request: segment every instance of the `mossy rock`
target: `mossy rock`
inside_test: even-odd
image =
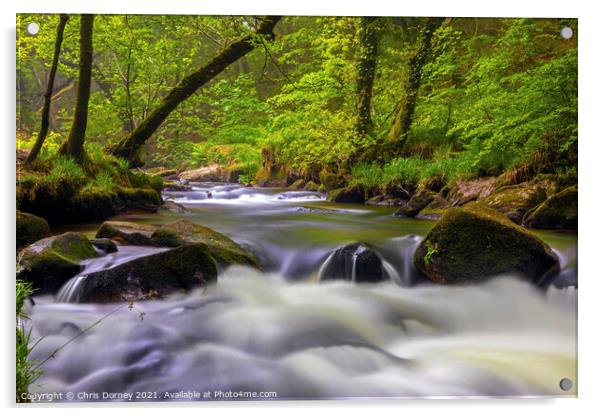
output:
[[[553,195],[526,215],[523,224],[525,227],[544,229],[577,229],[578,221],[578,191],[576,186],[571,186]]]
[[[421,272],[433,281],[440,284],[468,284],[481,282],[491,277],[503,274],[518,275],[538,285],[545,285],[559,270],[558,259],[549,246],[528,230],[514,223],[501,213],[485,207],[474,206],[462,208],[450,208],[421,243],[414,254],[414,263]]]
[[[314,182],[313,181],[309,181],[305,184],[304,189],[307,191],[317,192],[320,191],[320,186]]]
[[[328,193],[327,200],[331,202],[342,203],[364,203],[365,199],[364,193],[361,188],[353,186],[349,186],[347,187],[333,190]]]
[[[416,192],[405,205],[398,209],[394,214],[394,216],[401,217],[407,217],[411,218],[416,216],[428,205],[433,201],[435,197],[435,193],[427,189],[423,189]]]
[[[139,208],[154,211],[163,203],[160,193],[157,190],[149,188],[121,188],[117,191],[117,195],[122,205],[119,209],[132,208]]]
[[[546,188],[536,181],[533,181],[525,184],[506,186],[500,188],[485,198],[475,203],[495,210],[505,215],[516,224],[521,224],[524,216],[527,212],[547,199]]]
[[[324,187],[327,191],[333,190],[340,187],[344,182],[335,174],[327,170],[322,170],[319,174],[319,178],[320,182]]]
[[[304,179],[299,179],[295,181],[288,187],[288,188],[292,190],[300,190],[305,188],[306,183]]]
[[[95,237],[98,238],[106,238],[117,241],[123,244],[147,246],[155,246],[156,242],[151,238],[157,227],[150,225],[136,223],[123,221],[105,221],[98,230]]]
[[[54,293],[68,280],[82,270],[81,261],[90,258],[98,257],[99,255],[91,243],[84,234],[75,232],[69,232],[59,235],[45,238],[25,248],[19,256],[17,278],[23,280],[31,282],[37,293]]]
[[[88,274],[79,285],[76,296],[78,302],[95,302],[99,303],[133,301],[160,298],[176,292],[183,292],[213,283],[217,281],[217,268],[214,260],[207,246],[203,244],[189,244],[180,247],[138,258],[115,267]]]
[[[272,166],[270,167],[264,167],[257,172],[255,178],[257,186],[264,187],[287,187],[287,174],[283,170],[276,166]]]
[[[218,264],[224,267],[234,264],[240,264],[260,268],[259,261],[250,253],[241,247],[228,237],[209,228],[183,220],[159,226],[120,221],[107,221],[103,223],[96,234],[96,238],[109,238],[125,244],[164,247],[176,247],[188,244],[202,243],[206,245]]]
[[[94,247],[106,254],[113,253],[118,251],[118,249],[115,243],[111,240],[107,238],[98,238],[96,239],[92,239],[91,242]]]
[[[219,265],[224,267],[235,264],[240,264],[260,268],[260,264],[256,257],[241,247],[227,236],[216,231],[198,224],[185,220],[180,220],[162,226],[156,230],[152,237],[155,242],[169,243],[173,244],[177,241],[188,243],[202,243],[207,245],[208,249]]]
[[[50,236],[50,228],[47,222],[43,218],[30,214],[17,211],[16,216],[16,247],[17,251],[24,247],[41,239]]]

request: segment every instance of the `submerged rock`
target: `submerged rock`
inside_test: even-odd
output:
[[[559,260],[548,245],[526,229],[513,223],[504,215],[484,207],[473,206],[464,208],[452,208],[447,211],[418,247],[414,255],[414,265],[432,281],[442,284],[451,284],[478,283],[496,275],[505,274],[519,275],[538,285],[546,285],[559,270]]]
[[[424,208],[432,202],[435,197],[435,193],[431,191],[425,189],[419,191],[415,193],[407,203],[394,213],[394,216],[401,217],[414,217]]]
[[[23,280],[31,282],[36,294],[55,293],[63,284],[82,270],[80,263],[82,260],[99,256],[92,244],[83,234],[75,232],[68,232],[63,234],[42,239],[24,249],[21,253],[18,262],[17,278]]]
[[[578,193],[576,185],[565,189],[553,195],[537,207],[530,212],[526,214],[523,223],[525,227],[544,229],[576,229],[578,224]]]
[[[241,264],[259,268],[259,262],[253,255],[241,247],[228,237],[209,228],[184,220],[180,220],[175,222],[158,226],[119,221],[105,221],[96,234],[97,238],[109,238],[125,244],[164,247],[176,247],[190,244],[203,243],[207,246],[211,254],[220,266],[228,266],[234,264]]]
[[[186,213],[190,211],[184,206],[183,205],[170,200],[166,200],[160,208],[161,211],[165,211],[175,213]]]
[[[361,283],[374,283],[389,279],[390,277],[385,270],[382,258],[375,252],[362,243],[355,243],[339,248],[327,259],[320,272],[320,281],[333,280],[344,280]]]
[[[17,251],[24,247],[41,239],[50,236],[50,229],[48,223],[43,218],[30,214],[18,211],[16,212],[16,247]]]
[[[163,190],[169,192],[187,192],[192,191],[193,187],[187,184],[183,184],[179,182],[168,182],[164,184]]]
[[[75,288],[75,299],[80,302],[109,302],[136,301],[163,297],[175,292],[186,291],[215,282],[217,278],[217,270],[215,262],[206,245],[202,244],[191,244],[135,259],[126,263],[80,277]]]

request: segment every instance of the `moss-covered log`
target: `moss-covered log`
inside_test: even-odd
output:
[[[124,158],[130,161],[130,166],[134,167],[142,165],[138,157],[138,153],[144,144],[152,135],[175,108],[234,62],[251,51],[262,42],[258,37],[270,40],[274,38],[273,29],[281,18],[280,16],[270,16],[260,19],[261,23],[254,32],[243,37],[228,46],[223,50],[207,64],[182,79],[165,97],[159,105],[131,134],[108,149],[113,155]]]

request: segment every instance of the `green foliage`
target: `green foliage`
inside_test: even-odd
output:
[[[29,318],[24,314],[22,309],[26,299],[32,292],[31,283],[18,280],[16,282],[16,402],[24,402],[29,401],[22,395],[28,392],[28,387],[39,378],[41,374],[41,370],[36,367],[36,363],[29,359],[29,355],[31,351],[29,344],[31,332],[26,330],[24,326],[24,321]]]
[[[437,243],[434,243],[434,244],[430,241],[426,241],[426,251],[423,258],[423,262],[427,267],[430,263],[432,256],[438,253],[438,250]]]

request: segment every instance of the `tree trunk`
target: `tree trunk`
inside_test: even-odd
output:
[[[26,163],[30,163],[34,161],[42,147],[47,135],[49,128],[49,116],[53,90],[63,38],[65,27],[69,19],[69,16],[61,13],[59,22],[57,27],[55,43],[53,59],[48,78],[46,90],[44,96],[44,102],[42,110],[41,127],[37,139],[26,160]]]
[[[361,140],[373,133],[373,123],[371,117],[371,107],[373,84],[375,75],[378,44],[376,29],[376,17],[362,17],[360,21],[359,33],[360,53],[357,69],[358,72],[357,77],[356,94],[357,98],[357,111],[356,130]]]
[[[432,48],[432,38],[435,31],[442,25],[445,20],[444,18],[428,18],[421,31],[420,40],[421,44],[415,54],[410,58],[409,67],[409,76],[403,88],[403,96],[399,103],[397,112],[391,129],[389,133],[389,137],[390,156],[396,156],[401,155],[411,126],[421,81],[423,68],[427,62]]]
[[[207,64],[182,79],[163,99],[157,108],[150,113],[137,127],[133,132],[108,149],[113,155],[127,159],[131,167],[142,166],[139,157],[139,150],[177,106],[188,98],[204,85],[240,58],[262,43],[257,41],[257,36],[264,36],[270,40],[274,38],[273,30],[281,16],[270,16],[261,19],[261,22],[254,33],[247,35],[231,44],[224,49]]]
[[[77,93],[75,110],[71,128],[68,139],[60,146],[59,153],[70,156],[79,162],[83,161],[85,155],[84,148],[85,135],[87,124],[88,107],[90,94],[93,53],[93,25],[94,15],[81,15],[80,28],[80,45],[79,68]]]

